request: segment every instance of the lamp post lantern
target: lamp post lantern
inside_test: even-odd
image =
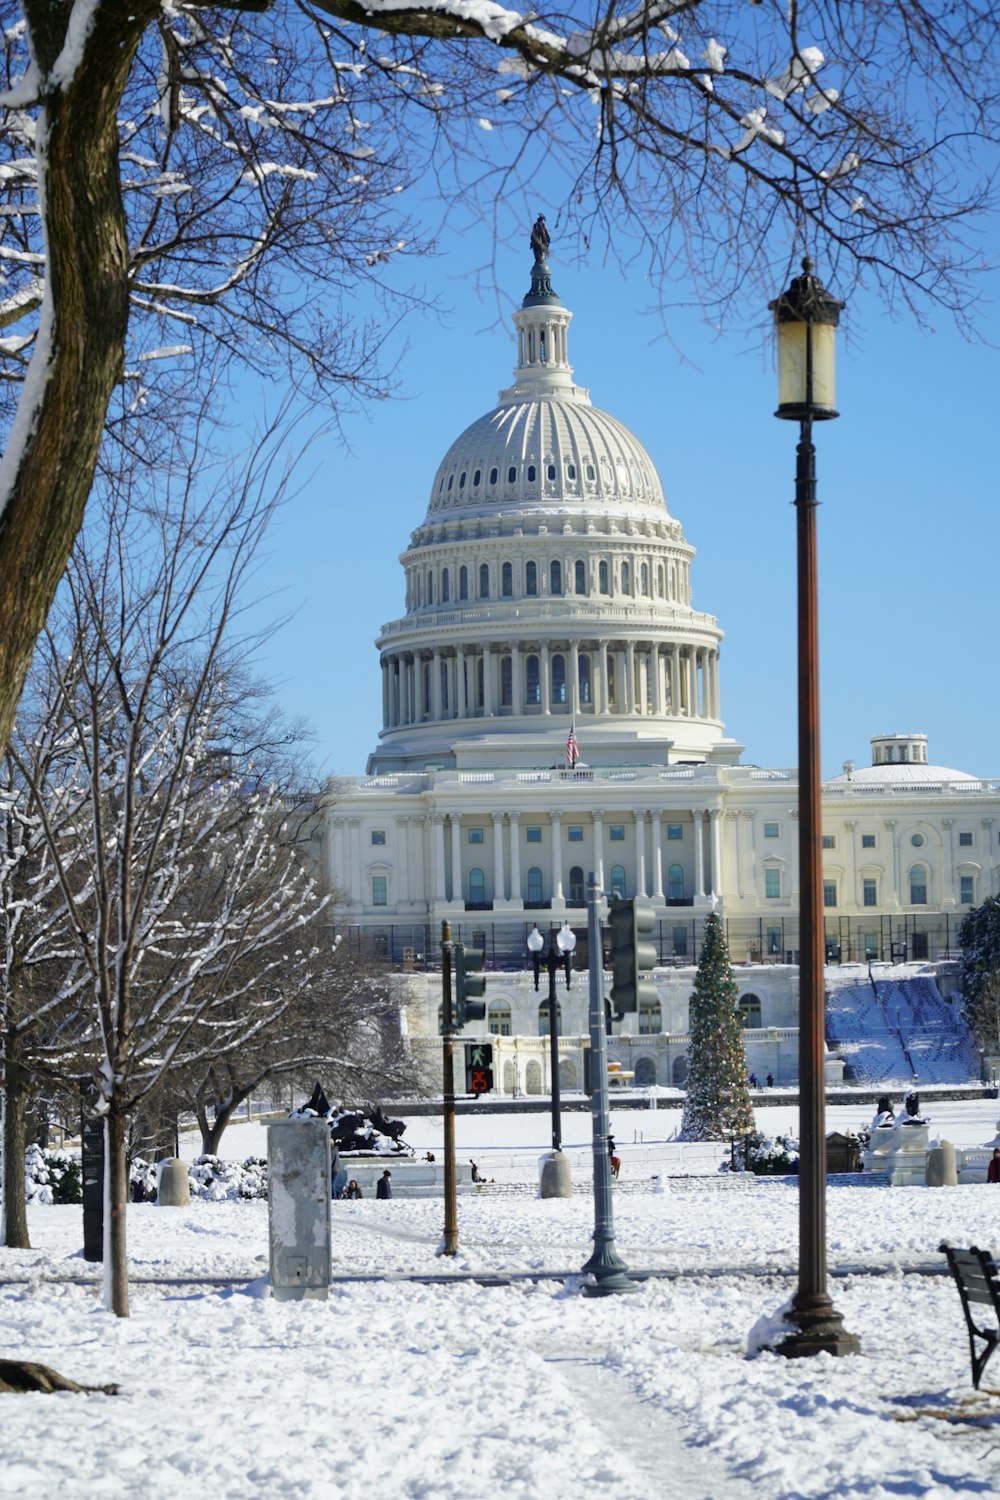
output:
[[[793,1329],[776,1351],[791,1357],[827,1352],[838,1356],[860,1351],[860,1340],[846,1331],[827,1291],[825,1199],[826,1185],[824,1047],[824,939],[822,893],[822,834],[819,698],[815,448],[812,437],[813,422],[835,419],[835,334],[843,304],[822,287],[807,256],[787,291],[770,304],[777,328],[779,398],[776,417],[799,422],[795,494],[797,553],[798,725],[798,780],[800,915],[799,1018],[800,1167],[799,1174],[799,1281],[787,1319]]]

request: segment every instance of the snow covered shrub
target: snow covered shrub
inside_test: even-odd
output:
[[[25,1185],[27,1202],[65,1204],[82,1202],[82,1174],[79,1154],[63,1150],[46,1149],[34,1144],[27,1148],[25,1155]]]
[[[785,1175],[797,1172],[799,1163],[799,1144],[795,1139],[779,1135],[772,1139],[758,1132],[752,1132],[734,1144],[734,1165],[736,1170],[749,1171],[757,1175]]]
[[[204,1155],[195,1159],[189,1170],[192,1195],[213,1201],[241,1199],[267,1199],[267,1162],[264,1158],[250,1157],[240,1163],[222,1160],[212,1155]]]

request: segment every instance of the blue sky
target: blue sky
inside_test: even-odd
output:
[[[847,307],[838,350],[838,420],[818,428],[823,775],[838,774],[846,757],[866,766],[872,733],[924,730],[932,762],[1000,777],[995,659],[998,479],[996,465],[1000,275],[983,287],[994,300],[981,319],[982,344],[965,341],[943,314],[924,330],[860,295]],[[694,608],[715,613],[724,632],[720,686],[726,731],[746,745],[746,763],[791,767],[795,760],[794,424],[777,421],[771,331],[765,306],[743,306],[744,324],[718,332],[689,306],[657,314],[658,289],[612,262],[577,261],[577,247],[552,238],[555,289],[573,313],[569,358],[595,403],[629,425],[654,458],[673,514],[697,552],[692,573]],[[458,432],[491,407],[514,366],[512,325],[474,273],[493,253],[484,229],[442,234],[437,255],[408,263],[409,276],[444,309],[444,316],[413,314],[388,341],[398,364],[399,395],[346,420],[347,449],[332,436],[322,438],[304,460],[299,491],[274,524],[262,576],[269,614],[295,614],[258,658],[285,710],[308,718],[315,731],[315,759],[322,773],[362,774],[381,725],[381,684],[374,639],[382,623],[403,612],[403,575],[397,558],[424,515],[437,463]],[[528,216],[521,227],[512,214],[508,232],[522,248],[497,250],[497,279],[509,311],[528,289]],[[689,289],[674,283],[664,297],[681,305]],[[787,278],[779,267],[774,294]]]

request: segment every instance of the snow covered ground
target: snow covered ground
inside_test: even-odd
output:
[[[960,1302],[951,1280],[912,1269],[940,1265],[939,1240],[995,1246],[1000,1199],[987,1185],[937,1190],[832,1185],[827,1200],[833,1299],[863,1346],[857,1359],[792,1361],[745,1354],[749,1330],[794,1290],[798,1195],[794,1180],[763,1180],[747,1186],[692,1185],[657,1194],[639,1163],[653,1132],[670,1134],[672,1112],[614,1112],[613,1124],[625,1164],[614,1204],[618,1247],[629,1267],[679,1273],[643,1282],[632,1296],[585,1300],[576,1279],[534,1279],[540,1272],[575,1272],[589,1253],[594,1211],[586,1182],[570,1200],[546,1201],[500,1188],[459,1199],[460,1252],[453,1262],[437,1258],[443,1207],[426,1198],[333,1205],[335,1285],[326,1303],[276,1303],[266,1296],[267,1212],[265,1203],[196,1203],[184,1211],[139,1204],[129,1210],[134,1316],[121,1322],[100,1309],[97,1269],[82,1262],[80,1208],[33,1207],[31,1252],[0,1251],[0,1286],[5,1352],[43,1360],[78,1380],[121,1383],[119,1397],[2,1397],[0,1495],[96,1500],[100,1497],[382,1500],[575,1499],[589,1491],[614,1500],[777,1497],[990,1495],[1000,1492],[1000,1391],[973,1393]],[[458,1146],[488,1170],[492,1152],[521,1158],[527,1184],[549,1136],[546,1115],[458,1118]],[[935,1105],[932,1129],[960,1144],[984,1143],[996,1131],[997,1101]],[[259,1125],[227,1131],[222,1154],[234,1157],[262,1149]],[[440,1146],[440,1122],[412,1121],[406,1137],[421,1151]],[[830,1110],[829,1128],[862,1124],[867,1110]],[[566,1140],[586,1144],[588,1116],[567,1115]],[[795,1128],[788,1107],[759,1119],[767,1131]],[[512,1276],[509,1285],[480,1286],[469,1274]],[[448,1284],[413,1282],[409,1275],[463,1276]],[[984,1383],[1000,1388],[1000,1354]]]

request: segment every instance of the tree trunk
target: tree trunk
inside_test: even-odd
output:
[[[142,33],[154,11],[147,0],[125,7],[98,0],[76,70],[65,83],[47,88],[43,113],[38,122],[39,153],[46,158],[42,198],[48,259],[40,331],[0,475],[0,745],[7,745],[30,658],[81,522],[93,478],[110,396],[122,378],[128,313],[128,262],[127,231],[120,184],[118,117],[122,95]],[[45,75],[62,52],[69,8],[41,0],[26,0],[25,10],[40,71]]]
[[[248,1097],[247,1092],[235,1088],[226,1103],[217,1105],[213,1123],[209,1126],[207,1113],[199,1115],[199,1123],[202,1139],[202,1153],[208,1155],[218,1155],[218,1148],[224,1132],[237,1108]]]
[[[109,1282],[110,1310],[120,1317],[129,1317],[129,1299],[126,1222],[128,1191],[126,1120],[119,1098],[113,1096],[106,1123],[106,1178],[109,1189],[106,1204],[105,1238],[106,1286]]]
[[[10,1051],[14,1038],[7,1037],[8,1050],[5,1063],[6,1096],[5,1100],[3,1149],[4,1157],[3,1187],[4,1195],[5,1243],[10,1248],[31,1249],[27,1226],[25,1176],[27,1077]]]

